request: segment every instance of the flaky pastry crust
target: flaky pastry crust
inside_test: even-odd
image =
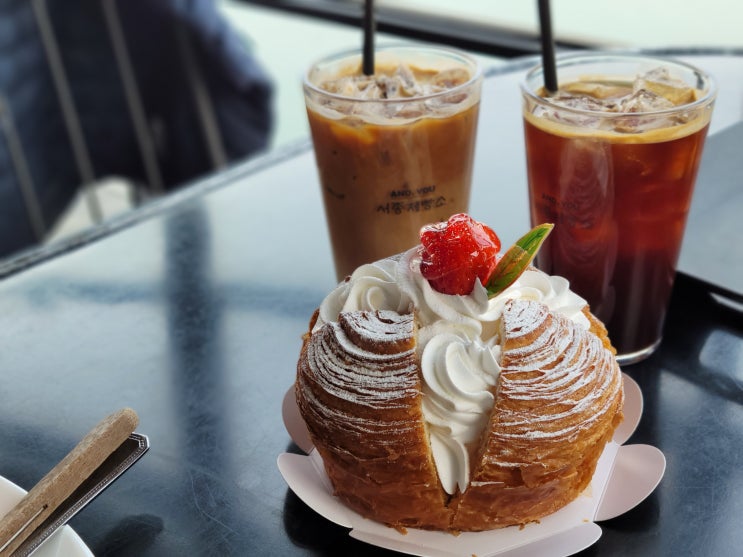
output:
[[[337,320],[305,336],[297,368],[296,401],[336,493],[345,504],[362,515],[397,528],[411,527],[452,531],[479,531],[531,522],[553,512],[575,499],[590,483],[598,459],[622,417],[622,377],[604,326],[585,309],[592,328],[588,332],[536,301],[508,300],[501,321],[501,373],[493,392],[495,399],[487,427],[472,454],[471,482],[464,492],[448,496],[439,481],[421,408],[423,396],[420,362],[416,353],[416,323],[414,314],[402,315],[388,311],[342,313]],[[309,323],[312,332],[318,314]]]

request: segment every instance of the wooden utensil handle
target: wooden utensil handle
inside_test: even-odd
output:
[[[10,556],[43,521],[128,438],[138,424],[138,416],[131,408],[125,408],[108,416],[97,425],[51,470],[0,520],[0,557]]]

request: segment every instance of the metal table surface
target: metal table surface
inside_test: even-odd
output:
[[[335,282],[311,150],[305,142],[220,173],[61,246],[37,249],[3,265],[0,283],[0,398],[0,475],[28,489],[103,416],[125,405],[136,409],[142,422],[137,430],[150,436],[152,450],[116,483],[72,520],[71,525],[97,556],[252,555],[391,555],[387,552],[351,539],[345,530],[321,518],[288,490],[275,465],[279,453],[296,450],[282,424],[281,400],[293,381],[300,340],[312,312]],[[738,555],[743,543],[743,451],[743,320],[738,309],[712,294],[709,283],[681,273],[675,287],[664,342],[655,356],[625,371],[640,383],[646,404],[642,420],[630,443],[647,443],[662,449],[668,461],[667,473],[656,491],[635,509],[601,525],[603,536],[583,555]],[[527,64],[517,61],[491,72],[485,83],[473,192],[472,215],[493,225],[507,244],[528,227],[517,83]],[[704,53],[690,56],[742,87],[743,57]],[[742,96],[722,86],[713,132],[739,121]]]

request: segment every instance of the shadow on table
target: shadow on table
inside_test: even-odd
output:
[[[310,550],[312,555],[345,555],[357,557],[387,555],[391,556],[403,554],[369,545],[350,537],[348,529],[337,525],[321,516],[299,499],[291,490],[287,488],[283,512],[285,531],[293,543],[300,547]]]
[[[126,557],[143,554],[152,544],[164,528],[163,520],[158,516],[146,514],[125,517],[102,536],[98,546],[104,549],[98,551],[100,557]]]

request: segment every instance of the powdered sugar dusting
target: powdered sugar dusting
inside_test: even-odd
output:
[[[600,404],[601,399],[614,400],[621,388],[620,376],[616,371],[612,355],[603,345],[600,339],[558,314],[551,314],[540,304],[526,300],[516,299],[508,302],[503,315],[504,337],[508,339],[503,351],[499,400],[494,411],[499,417],[497,426],[491,433],[492,443],[511,447],[510,451],[502,451],[493,457],[493,461],[502,466],[519,467],[528,464],[519,460],[514,460],[513,455],[522,454],[516,449],[521,445],[535,439],[563,442],[577,439],[581,432],[591,428],[613,409],[610,404]]]
[[[296,386],[300,407],[308,423],[316,424],[317,431],[336,452],[343,453],[349,449],[334,442],[333,435],[324,435],[319,431],[325,428],[331,433],[338,423],[343,431],[371,446],[387,447],[394,452],[401,436],[413,436],[422,425],[410,413],[411,400],[420,399],[419,369],[414,355],[415,329],[412,315],[403,315],[388,311],[371,311],[346,313],[337,321],[327,323],[313,333],[306,345],[306,359],[300,363]],[[395,431],[396,435],[390,436],[390,431]]]
[[[378,347],[386,342],[394,348],[400,339],[409,339],[413,333],[412,316],[404,316],[391,312],[386,312],[388,320],[379,319],[379,312],[358,312],[343,324],[357,334],[359,340],[353,342],[339,322],[328,323],[318,333],[314,334],[307,349],[307,360],[319,387],[333,396],[351,403],[377,407],[392,407],[404,404],[406,399],[416,394],[418,386],[418,377],[413,348],[391,353],[381,353]]]

